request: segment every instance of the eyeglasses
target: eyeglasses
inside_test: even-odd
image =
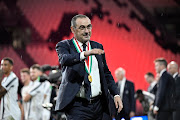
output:
[[[85,30],[87,28],[89,30],[93,29],[92,28],[92,25],[90,24],[87,26],[82,25],[78,28],[77,29],[81,30]],[[74,28],[76,28],[75,26]]]

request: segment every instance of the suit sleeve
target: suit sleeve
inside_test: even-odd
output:
[[[108,88],[109,90],[112,95],[118,95],[118,91],[116,86],[115,83],[115,82],[111,73],[109,70],[109,69],[106,62],[105,55],[105,54],[102,55],[104,67],[104,71],[106,82],[107,80]],[[102,45],[101,44],[101,49],[103,49],[104,50]]]
[[[70,66],[76,64],[78,62],[80,62],[80,53],[71,54],[70,51],[70,45],[69,45],[67,40],[63,40],[65,41],[62,41],[58,43],[57,42],[56,49],[59,59],[59,62],[61,66]]]
[[[134,96],[134,84],[132,82],[130,89],[130,95],[131,99],[130,97],[131,103],[131,111],[134,111],[135,113],[135,104],[136,104]]]
[[[180,77],[177,77],[176,82],[176,98],[180,99]]]
[[[168,76],[167,78],[164,74],[163,77],[162,75],[159,81],[159,86],[157,90],[155,102],[155,105],[153,106],[158,106],[156,107],[160,108],[162,102],[165,96],[166,87],[168,83]]]

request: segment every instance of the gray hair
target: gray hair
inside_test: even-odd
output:
[[[90,18],[85,15],[79,14],[77,15],[75,15],[71,20],[71,27],[76,27],[76,22],[77,18]]]
[[[178,70],[178,65],[175,61],[171,61],[168,65],[173,65],[174,68]]]
[[[118,73],[116,72],[120,73],[119,72],[122,74],[125,76],[126,71],[124,71],[126,70],[121,67],[120,67],[116,69],[115,73]]]

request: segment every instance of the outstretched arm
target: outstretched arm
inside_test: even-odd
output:
[[[0,98],[1,98],[8,92],[6,90],[1,84],[3,77],[3,72],[1,68],[0,71]]]

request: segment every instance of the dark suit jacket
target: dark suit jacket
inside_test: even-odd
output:
[[[136,112],[135,111],[135,105],[134,90],[134,85],[131,81],[127,80],[126,80],[124,88],[123,97],[122,101],[123,103],[123,109],[126,114],[128,114],[132,111]],[[119,91],[119,89],[120,89],[118,85],[118,81],[116,84]]]
[[[174,108],[174,104],[175,90],[175,81],[171,75],[165,71],[160,78],[157,84],[157,93],[156,91],[154,106],[157,106],[159,109],[159,111],[170,111]]]
[[[155,86],[154,84],[154,87],[149,91],[147,91],[155,95],[157,91],[157,82]]]
[[[178,75],[175,77],[176,91],[176,98],[175,103],[176,101],[176,108],[179,112],[180,108],[180,75]]]
[[[64,40],[56,44],[56,50],[58,54],[60,64],[62,68],[62,81],[59,87],[59,91],[57,99],[56,104],[55,110],[60,111],[65,111],[67,106],[68,106],[75,97],[79,90],[80,90],[80,86],[81,86],[84,79],[85,71],[86,73],[84,66],[84,62],[80,60],[80,53],[77,52],[74,45],[73,44],[72,39],[70,40]],[[116,86],[113,78],[110,72],[106,63],[105,54],[101,55],[95,55],[96,58],[98,62],[99,71],[100,75],[100,79],[102,92],[102,96],[105,101],[105,105],[102,106],[108,106],[109,100],[110,97],[109,92],[113,95],[117,95],[118,94]],[[92,49],[94,48],[98,48],[103,49],[103,46],[97,42],[91,41],[90,42]]]

